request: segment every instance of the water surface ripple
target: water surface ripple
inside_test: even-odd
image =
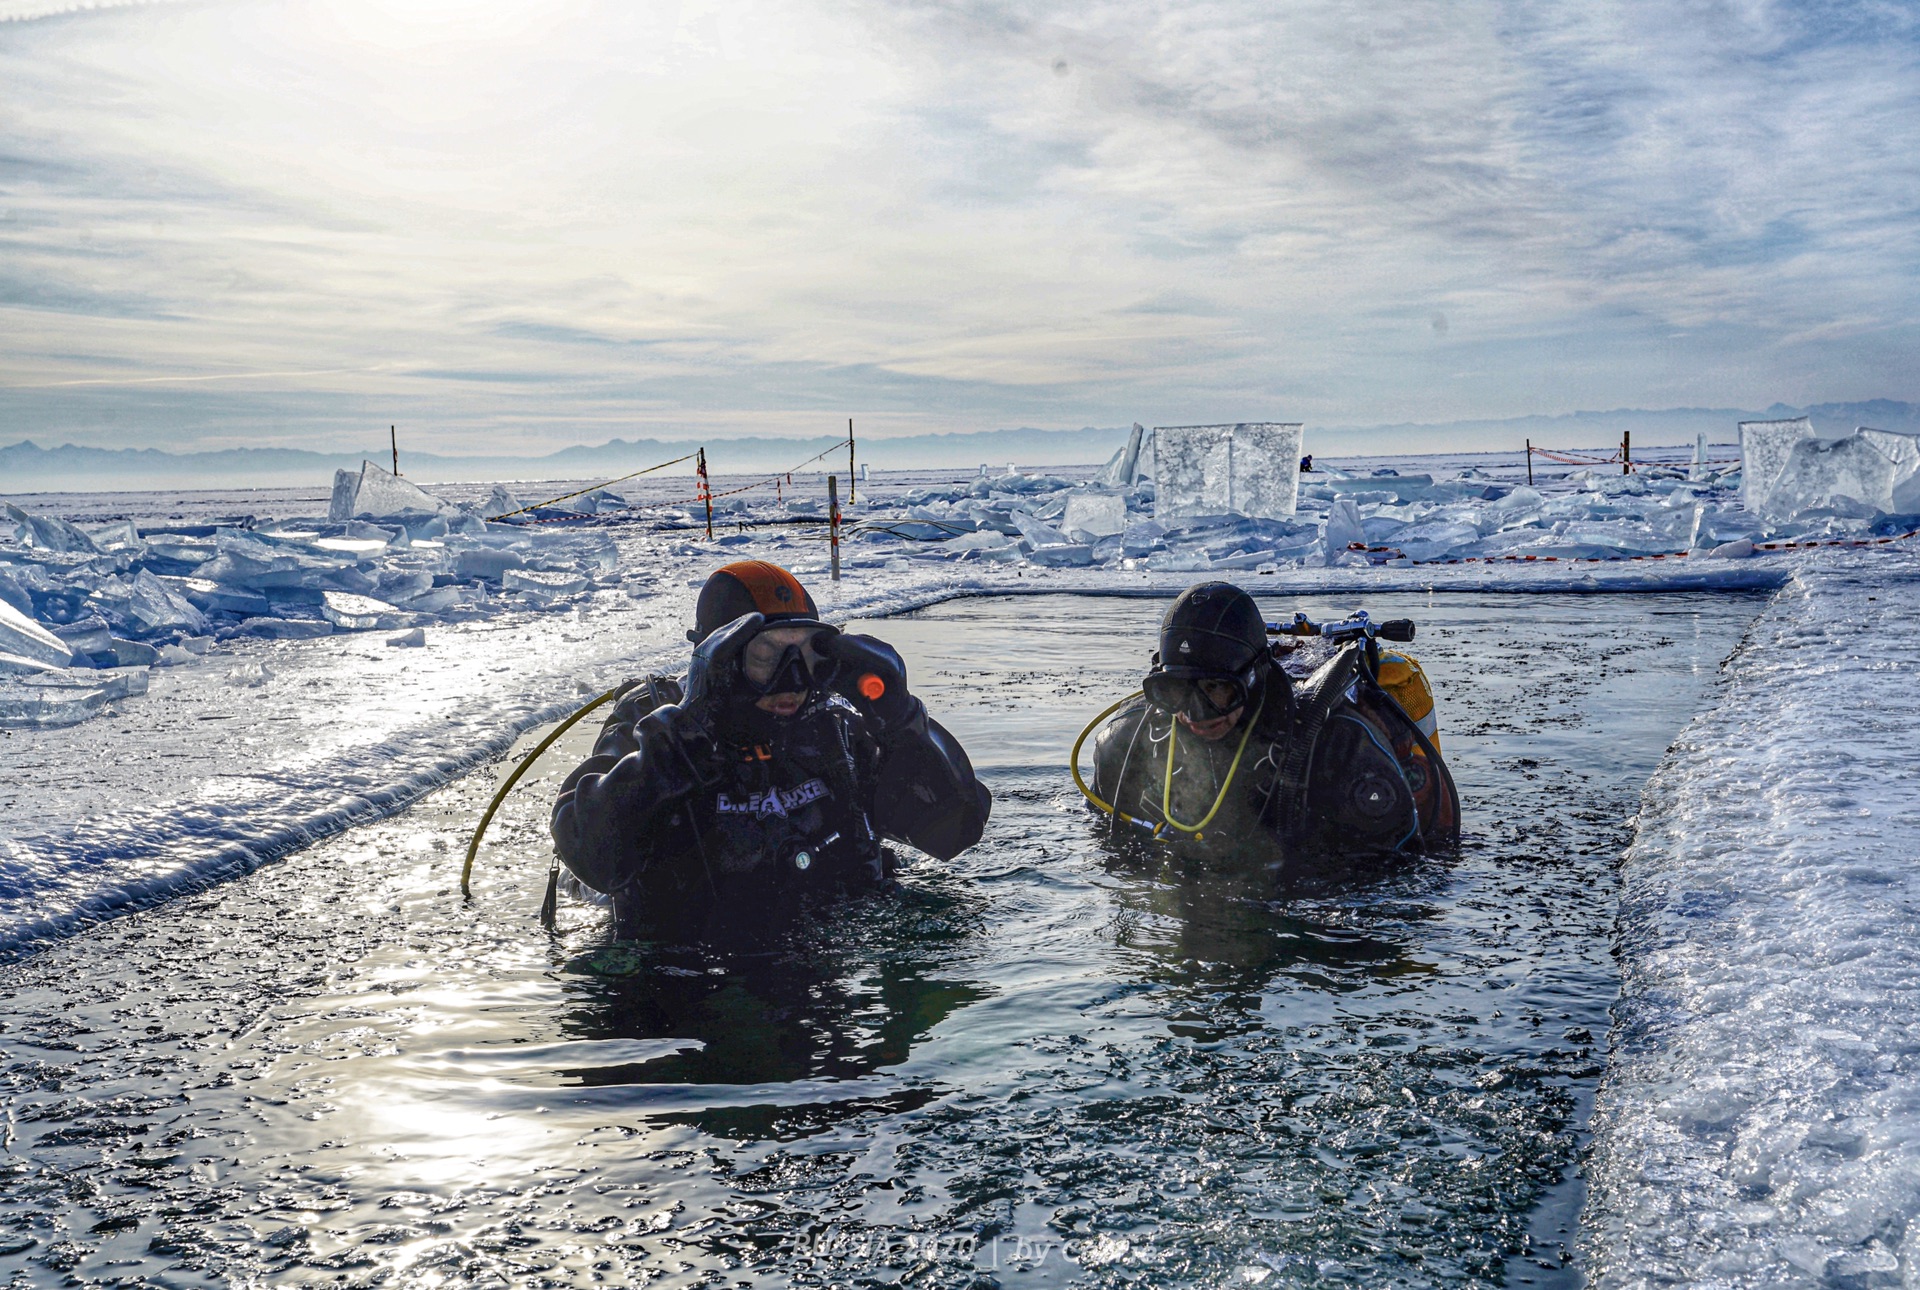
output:
[[[1,969],[0,1102],[5,1108],[0,1270],[21,1284],[290,1285],[1050,1285],[1569,1284],[1578,1159],[1613,995],[1614,868],[1644,781],[1757,608],[1747,596],[1378,596],[1371,611],[1420,621],[1419,653],[1439,682],[1441,733],[1468,809],[1463,853],[1383,872],[1301,876],[1279,893],[1232,874],[1188,872],[1116,855],[1064,777],[1064,752],[1081,723],[1137,679],[1162,602],[1058,596],[962,601],[874,627],[903,648],[919,693],[967,742],[997,798],[988,840],[951,864],[920,863],[899,893],[826,919],[775,952],[724,956],[610,943],[599,911],[572,904],[551,939],[533,921],[545,864],[544,811],[578,744],[510,803],[482,854],[474,903],[456,895],[463,838],[498,774],[471,775],[397,817],[350,832],[237,882],[90,930]],[[1270,614],[1351,606],[1271,602]]]

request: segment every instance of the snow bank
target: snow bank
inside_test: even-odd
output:
[[[1804,567],[1752,627],[1714,707],[1689,726],[1648,788],[1636,841],[1626,858],[1619,942],[1624,978],[1608,1072],[1597,1105],[1586,1238],[1596,1285],[1920,1285],[1920,934],[1920,801],[1911,779],[1920,730],[1909,691],[1920,666],[1920,645],[1907,625],[1920,604],[1920,558],[1884,552],[1834,555]]]

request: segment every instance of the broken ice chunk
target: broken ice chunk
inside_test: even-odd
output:
[[[325,620],[297,619],[287,619],[270,616],[246,618],[234,631],[238,633],[282,640],[310,639],[331,634],[334,626]]]
[[[160,652],[154,647],[141,642],[110,638],[107,647],[102,650],[90,651],[89,657],[96,667],[110,668],[119,667],[151,667],[157,660]]]
[[[244,688],[258,688],[265,685],[273,679],[275,675],[262,661],[250,661],[239,665],[229,671],[226,678],[229,685]]]
[[[1047,567],[1074,567],[1091,565],[1093,561],[1093,549],[1090,545],[1068,542],[1061,543],[1037,544],[1027,557],[1030,562]]]
[[[432,588],[414,596],[403,599],[400,603],[408,612],[439,614],[463,602],[466,589],[453,587]]]
[[[36,675],[59,670],[54,664],[0,651],[0,676],[19,675]]]
[[[389,604],[368,597],[333,591],[324,592],[320,613],[325,620],[341,630],[351,631],[398,627],[406,624],[407,614]]]
[[[1103,469],[1096,482],[1102,486],[1124,488],[1130,487],[1140,479],[1139,468],[1145,431],[1141,423],[1135,422],[1132,426],[1127,443],[1115,453]]]
[[[1330,557],[1347,550],[1355,543],[1365,544],[1366,538],[1362,518],[1356,505],[1350,499],[1341,499],[1332,503],[1322,530],[1322,553]]]
[[[244,617],[265,615],[271,612],[270,603],[265,596],[257,592],[222,586],[212,581],[196,577],[162,578],[163,583],[205,612],[222,612]]]
[[[1088,541],[1121,533],[1126,525],[1127,514],[1125,497],[1116,493],[1085,491],[1075,491],[1067,497],[1060,527],[1071,537],[1081,541]]]
[[[15,522],[17,535],[26,544],[42,550],[60,552],[100,553],[101,549],[90,536],[75,526],[63,520],[36,516],[11,503],[0,503],[0,510]]]
[[[424,647],[426,643],[426,635],[424,629],[419,627],[415,627],[409,630],[387,638],[385,644],[390,647],[410,648]]]
[[[502,582],[504,590],[519,593],[531,599],[544,603],[585,591],[591,584],[586,576],[522,569],[509,569],[503,575]]]
[[[168,588],[151,573],[143,569],[135,575],[132,583],[130,600],[125,613],[128,622],[142,636],[178,629],[193,634],[203,633],[208,626],[204,615],[186,598]]]
[[[33,728],[52,728],[79,724],[97,714],[111,698],[105,688],[46,688],[30,686],[17,679],[0,679],[0,726],[23,726]]]
[[[71,649],[55,635],[4,600],[0,600],[0,651],[62,668],[69,667],[74,659]]]
[[[1297,508],[1302,426],[1298,423],[1244,423],[1232,425],[1156,427],[1156,519],[1162,521],[1228,514],[1277,519],[1291,517]]]
[[[1741,502],[1750,512],[1765,513],[1767,498],[1786,465],[1794,445],[1800,441],[1817,437],[1807,416],[1785,420],[1739,422],[1742,463]]]
[[[90,536],[98,548],[104,551],[132,549],[137,551],[145,546],[132,520],[122,520],[95,530]]]
[[[342,470],[336,472],[329,508],[329,522],[339,523],[358,518],[378,519],[414,515],[429,516],[438,515],[444,508],[440,501],[416,486],[369,462],[364,461],[360,471]]]
[[[941,551],[959,555],[974,551],[988,551],[1012,546],[1012,541],[1005,535],[992,529],[984,529],[963,534],[939,543]]]
[[[454,557],[455,574],[462,579],[478,579],[499,582],[505,572],[522,568],[525,563],[518,554],[510,550],[486,547],[459,550]]]
[[[1066,545],[1069,541],[1065,534],[1024,511],[1016,510],[1010,516],[1011,522],[1024,539],[1034,547]]]
[[[496,483],[480,509],[482,514],[490,520],[513,514],[523,509],[525,504],[502,485]]]

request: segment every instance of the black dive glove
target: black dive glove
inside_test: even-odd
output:
[[[681,707],[713,714],[733,694],[739,674],[738,660],[742,651],[766,623],[765,615],[756,612],[744,615],[716,629],[692,653]]]
[[[739,654],[765,622],[764,616],[753,612],[716,629],[693,651],[680,704],[661,705],[649,717],[663,736],[656,756],[677,755],[694,784],[710,786],[720,778],[722,757],[717,733],[725,706],[734,696]]]
[[[885,732],[894,732],[910,725],[924,709],[907,689],[905,664],[896,650],[874,637],[836,633],[820,640],[815,648],[839,664],[832,685]]]

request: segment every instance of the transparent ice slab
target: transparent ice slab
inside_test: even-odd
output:
[[[1892,513],[1909,514],[1920,512],[1920,436],[1862,426],[1855,433],[1874,447],[1893,464],[1894,472],[1889,497]]]
[[[1155,519],[1163,521],[1230,514],[1273,519],[1290,518],[1296,513],[1303,428],[1300,423],[1243,423],[1231,425],[1155,427],[1156,475]]]
[[[72,652],[67,645],[51,632],[6,601],[0,599],[0,651],[62,668],[72,663]]]
[[[359,471],[342,470],[336,472],[329,510],[329,521],[338,523],[357,518],[382,518],[413,514],[434,515],[445,509],[440,501],[416,486],[369,462],[364,462]]]
[[[1085,491],[1076,491],[1067,497],[1060,527],[1070,536],[1082,541],[1121,533],[1127,524],[1126,497],[1117,493]]]
[[[1807,416],[1785,420],[1739,422],[1742,463],[1741,502],[1747,509],[1756,513],[1765,513],[1766,501],[1776,481],[1784,470],[1794,445],[1801,441],[1817,437]]]
[[[1896,465],[1867,439],[1857,434],[1839,440],[1808,438],[1793,442],[1782,468],[1761,503],[1761,513],[1776,519],[1789,519],[1816,508],[1864,515],[1892,510],[1891,494]]]

